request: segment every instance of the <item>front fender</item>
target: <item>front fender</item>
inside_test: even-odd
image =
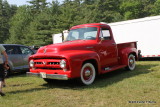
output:
[[[128,65],[128,58],[129,54],[133,54],[134,55],[136,60],[138,59],[138,52],[136,48],[124,48],[126,49],[122,49],[119,53],[120,59],[120,64]]]
[[[64,56],[68,61],[70,70],[71,72],[71,77],[73,78],[80,77],[80,72],[84,62],[90,60],[94,60],[96,61],[98,65],[97,66],[99,71],[100,67],[99,65],[100,65],[99,61],[100,63],[100,59],[97,53],[93,51],[77,51],[79,52],[75,51],[69,51],[71,52],[66,52]]]

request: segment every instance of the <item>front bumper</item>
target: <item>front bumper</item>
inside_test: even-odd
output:
[[[39,77],[44,78],[52,79],[63,80],[68,80],[68,76],[67,75],[53,74],[45,74],[45,76],[41,75],[43,74],[37,73],[27,72],[27,76]]]

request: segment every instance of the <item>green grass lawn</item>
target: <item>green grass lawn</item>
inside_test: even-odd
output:
[[[122,69],[99,76],[93,84],[89,86],[82,86],[74,80],[68,81],[57,81],[52,84],[48,84],[40,78],[32,77],[28,77],[24,74],[16,75],[10,77],[6,79],[7,87],[3,88],[3,90],[6,94],[5,98],[0,96],[0,107],[160,107],[160,61],[138,61],[136,70],[130,72]]]

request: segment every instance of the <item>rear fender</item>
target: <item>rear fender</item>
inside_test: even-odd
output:
[[[119,60],[120,64],[125,65],[129,64],[128,63],[128,57],[131,53],[132,54],[134,55],[136,60],[138,60],[138,53],[136,48],[124,48],[126,49],[122,49],[119,53],[120,60],[119,58]]]

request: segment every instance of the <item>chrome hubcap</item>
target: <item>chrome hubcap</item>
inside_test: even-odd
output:
[[[86,70],[85,72],[85,76],[88,77],[91,75],[91,71],[90,70]]]
[[[130,59],[130,64],[132,65],[134,63],[133,59]]]

